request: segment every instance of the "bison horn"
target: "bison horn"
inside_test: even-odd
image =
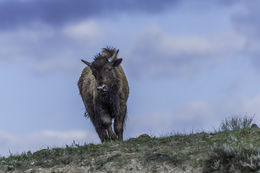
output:
[[[87,61],[82,59],[80,60],[88,66],[90,66],[92,64]]]
[[[117,59],[117,55],[118,55],[119,50],[118,48],[110,59],[110,62],[112,62]]]

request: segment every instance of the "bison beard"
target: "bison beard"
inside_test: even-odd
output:
[[[101,52],[103,53],[97,55],[92,63],[82,60],[87,66],[84,69],[78,82],[78,85],[81,96],[86,108],[86,110],[102,142],[109,140],[123,140],[123,131],[126,114],[127,107],[126,103],[129,95],[129,90],[128,83],[123,70],[120,64],[122,60],[117,58],[118,50],[106,48]],[[114,119],[114,130],[113,132],[112,125],[112,119]]]

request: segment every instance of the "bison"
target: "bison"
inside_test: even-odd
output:
[[[92,63],[85,60],[80,60],[87,65],[83,70],[79,79],[78,84],[79,91],[85,106],[86,110],[86,115],[88,116],[95,127],[95,129],[102,143],[105,141],[114,140],[123,140],[123,136],[124,124],[126,118],[127,106],[126,102],[128,98],[129,93],[129,89],[128,82],[122,67],[121,66],[122,58],[117,57],[119,50],[112,48],[103,48],[102,52],[97,55]],[[112,124],[112,120],[114,120],[114,129],[113,131]]]

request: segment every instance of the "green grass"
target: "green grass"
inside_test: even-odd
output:
[[[253,122],[254,116],[246,116],[248,115],[243,116],[237,115],[239,116],[234,116],[227,118],[223,121],[222,122],[220,126],[220,131],[224,131],[237,130],[246,128],[250,128],[251,127]]]
[[[108,165],[112,167],[120,168],[128,164],[131,160],[135,160],[148,170],[152,172],[158,170],[162,163],[171,167],[178,167],[184,170],[188,167],[197,168],[203,168],[203,173],[212,172],[230,172],[234,171],[239,172],[255,172],[260,171],[260,156],[259,152],[260,142],[260,128],[238,128],[240,129],[221,131],[213,133],[204,133],[206,132],[187,134],[172,134],[174,135],[159,138],[151,137],[144,135],[124,141],[109,142],[97,145],[91,144],[81,146],[74,143],[70,146],[63,148],[49,148],[33,153],[29,152],[18,155],[12,155],[0,158],[0,171],[8,171],[17,170],[21,172],[30,168],[34,168],[38,167],[45,168],[50,168],[57,165],[64,166],[72,164],[82,166],[90,166],[93,172],[100,170],[104,171],[104,167]]]

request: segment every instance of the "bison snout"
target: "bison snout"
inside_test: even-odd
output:
[[[103,84],[102,85],[97,87],[98,92],[99,91],[106,92],[108,91],[108,89],[107,85]]]

